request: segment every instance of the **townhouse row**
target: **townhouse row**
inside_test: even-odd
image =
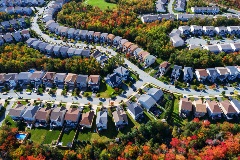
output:
[[[18,7],[1,7],[0,10],[2,12],[6,12],[8,14],[17,14],[21,15],[30,16],[33,12],[32,8],[28,7],[22,7],[16,6]]]
[[[220,67],[201,69],[195,69],[195,73],[194,70],[192,67],[184,67],[182,71],[182,66],[174,65],[172,71],[171,76],[174,80],[178,80],[180,76],[182,73],[183,71],[183,81],[188,82],[192,81],[195,74],[197,80],[201,82],[203,82],[207,80],[213,83],[218,79],[219,80],[222,82],[225,80],[235,80],[236,78],[240,78],[240,67],[238,66],[232,66]],[[164,75],[171,67],[171,65],[170,63],[165,61],[166,62],[161,63],[159,67],[159,71],[160,75]]]
[[[18,29],[26,28],[27,26],[26,19],[24,18],[20,18],[11,20],[7,21],[4,21],[0,23],[0,33],[1,33],[15,29],[15,30]]]
[[[1,7],[5,7],[6,5],[6,7],[19,6],[25,7],[26,6],[31,6],[29,7],[36,6],[40,6],[44,4],[46,2],[43,0],[0,0],[0,5]]]
[[[193,113],[195,117],[202,117],[206,115],[212,119],[214,120],[223,118],[223,117],[227,119],[228,120],[230,120],[240,115],[240,103],[238,100],[234,99],[230,100],[232,101],[227,100],[221,101],[220,102],[207,100],[203,102],[201,99],[197,100],[195,100],[192,102],[187,98],[183,98],[180,100],[179,107],[179,115],[185,118],[189,117],[191,113]]]
[[[0,35],[0,46],[1,46],[5,43],[11,43],[15,41],[16,42],[18,42],[28,39],[30,36],[29,30],[21,30],[23,31],[18,31],[11,33],[7,33],[3,35]]]
[[[46,23],[46,27],[50,32],[60,36],[66,37],[70,39],[85,41],[104,44],[112,45],[119,48],[123,53],[127,53],[143,62],[145,66],[146,67],[147,67],[154,63],[156,59],[156,57],[145,51],[144,51],[135,44],[131,43],[126,39],[121,38],[123,37],[112,35],[114,34],[103,33],[85,30],[83,30],[62,26],[57,23],[52,19],[50,19]],[[64,2],[60,1],[56,1],[52,6],[48,7],[48,10],[46,10],[47,14],[43,16],[50,16],[52,17],[54,13],[61,9],[62,5]],[[143,52],[144,56],[143,58],[140,54],[140,58],[136,53],[134,56],[134,52],[138,49]]]
[[[205,14],[218,14],[220,12],[220,8],[217,6],[212,6],[210,7],[191,7],[191,11],[196,14],[200,14],[198,13]]]

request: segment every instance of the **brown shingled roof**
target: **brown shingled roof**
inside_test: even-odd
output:
[[[36,120],[46,120],[50,114],[51,110],[50,108],[41,108],[41,109],[37,111],[35,116]]]
[[[78,115],[79,115],[80,110],[76,108],[71,108],[66,112],[65,116],[65,120],[74,121],[72,122],[77,122],[79,117]]]
[[[132,45],[131,45],[129,49],[130,49],[130,53],[131,52],[135,51],[138,47],[138,45],[134,44]]]
[[[161,63],[160,66],[162,68],[166,68],[166,69],[170,67],[171,65],[172,64],[166,61],[165,61]]]
[[[122,45],[125,46],[127,48],[128,48],[132,45],[134,44],[130,42],[127,42]]]
[[[114,36],[116,35],[110,34],[106,37],[112,40],[116,37]]]
[[[201,100],[197,100],[196,102],[195,100],[195,104],[194,108],[195,106],[195,111],[198,112],[206,113],[207,112],[206,108],[206,104],[201,102],[203,101]]]
[[[94,83],[98,83],[98,81],[100,77],[99,75],[90,75],[88,79],[90,79],[88,80]]]
[[[188,111],[192,111],[192,102],[188,101],[188,99],[186,98],[182,98],[181,101],[182,101],[181,105],[181,109],[188,110]]]
[[[56,73],[57,72],[47,72],[43,77],[43,79],[53,80]]]
[[[75,82],[77,77],[77,74],[69,73],[68,74],[65,79],[66,84],[68,82]]]
[[[225,100],[219,103],[223,106],[227,113],[224,114],[231,113],[235,113],[236,111],[232,105],[228,100]]]
[[[200,76],[204,76],[204,77],[208,76],[208,74],[206,70],[204,69],[196,69],[196,71],[198,71]]]
[[[82,114],[82,119],[80,123],[80,125],[91,125],[94,118],[94,112],[92,111],[87,112]]]
[[[94,32],[94,36],[100,37],[101,33],[102,32]]]
[[[205,102],[208,103],[209,107],[212,111],[214,113],[221,113],[222,112],[219,106],[216,101],[212,101],[208,100]]]

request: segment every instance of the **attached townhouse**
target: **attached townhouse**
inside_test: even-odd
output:
[[[80,75],[77,75],[76,81],[77,87],[81,89],[82,88],[87,88],[88,79],[88,75],[84,75],[78,74]]]
[[[220,81],[224,81],[229,75],[229,73],[227,69],[228,68],[222,67],[215,67],[219,75],[218,78]]]
[[[75,87],[76,83],[77,75],[78,74],[68,73],[65,79],[65,85],[69,86],[70,87]]]
[[[30,77],[29,76],[30,82],[30,83],[34,84],[35,87],[38,87],[41,83],[42,85],[42,79],[45,74],[45,72],[43,71],[34,71]]]
[[[198,81],[203,82],[208,79],[208,72],[204,69],[196,69],[195,72],[196,77]]]
[[[100,40],[101,32],[94,32],[93,39],[94,39],[94,43],[98,43]]]
[[[54,83],[59,87],[63,87],[64,86],[64,82],[67,75],[65,74],[67,73],[56,73],[54,76]]]
[[[238,70],[236,67],[237,66],[227,66],[224,68],[226,68],[229,74],[228,77],[229,80],[233,80],[238,77],[240,72]]]
[[[54,81],[54,79],[56,72],[46,72],[44,76],[42,77],[42,81],[45,86],[47,87],[51,87],[53,85]]]
[[[216,79],[217,79],[219,75],[218,71],[214,68],[206,68],[206,70],[209,76],[208,75],[208,80],[213,83],[214,83]]]
[[[88,87],[90,87],[92,91],[95,91],[99,90],[100,84],[100,75],[90,75],[88,78]]]
[[[189,117],[192,111],[192,102],[187,99],[189,98],[181,98],[179,104],[179,114],[180,116],[185,118]]]

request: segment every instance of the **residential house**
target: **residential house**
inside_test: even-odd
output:
[[[22,37],[20,33],[20,31],[15,31],[17,32],[13,32],[12,35],[15,41],[18,42],[22,41]]]
[[[87,36],[87,40],[91,42],[92,40],[93,42],[94,36],[94,31],[88,31]]]
[[[149,55],[150,55],[150,53],[146,51],[143,51],[138,54],[138,59],[142,62],[144,62],[145,58]]]
[[[224,67],[226,68],[229,74],[228,77],[229,80],[233,80],[238,77],[239,73],[238,69],[234,66],[228,66]]]
[[[119,128],[125,125],[128,125],[128,118],[126,112],[123,110],[117,110],[112,113],[114,122],[116,127]]]
[[[100,43],[102,43],[102,44],[107,42],[107,39],[108,33],[101,33],[100,38]]]
[[[17,14],[22,14],[22,7],[17,6],[14,8],[14,12]]]
[[[99,42],[101,34],[101,32],[94,32],[93,38],[94,36],[94,41],[95,43]]]
[[[48,44],[45,49],[46,51],[46,53],[51,55],[53,52],[53,50],[54,46],[50,44]]]
[[[54,20],[51,20],[47,21],[45,25],[47,28],[53,23],[55,23],[55,21]]]
[[[66,121],[66,125],[69,126],[73,127],[77,127],[77,126],[79,122],[80,117],[81,113],[80,115],[80,110],[77,108],[69,108],[65,115],[65,116],[64,120]]]
[[[3,35],[3,39],[4,39],[6,43],[10,43],[13,42],[13,38],[11,34],[10,33],[6,33],[8,34]],[[34,42],[33,41],[33,43],[34,43]]]
[[[203,26],[203,33],[206,35],[210,36],[214,36],[215,34],[215,28],[212,26]]]
[[[98,90],[99,90],[100,84],[100,76],[98,75],[90,75],[88,79],[88,87],[90,87],[93,91]]]
[[[159,72],[161,76],[165,74],[166,72],[167,74],[167,72],[171,67],[171,63],[170,63],[166,61],[165,61],[161,63],[159,67]]]
[[[51,107],[46,107],[48,108],[41,108],[38,110],[37,111],[35,117],[36,122],[35,123],[35,127],[46,127],[48,123],[50,118],[50,114],[52,110]]]
[[[118,45],[119,47],[120,42],[122,39],[122,37],[118,36],[117,36],[113,39],[113,45],[117,47]]]
[[[102,55],[102,54],[98,49],[94,51],[91,56],[95,58],[96,58]]]
[[[106,111],[99,111],[98,113],[97,111],[96,126],[98,131],[101,131],[103,129],[107,129],[108,116],[108,112]]]
[[[138,99],[138,103],[142,105],[141,106],[147,110],[148,112],[150,109],[151,108],[156,104],[156,102],[152,96],[146,94],[142,94]]]
[[[29,47],[30,47],[33,42],[38,40],[35,38],[29,38],[26,42]]]
[[[29,72],[20,72],[17,77],[17,82],[22,86],[26,84],[29,84],[31,75],[33,74]]]
[[[114,74],[108,75],[105,79],[106,83],[113,88],[117,88],[121,86],[122,82],[121,76],[117,73],[112,73]]]
[[[31,8],[29,7],[24,7],[22,8],[23,14],[24,14],[28,16],[30,16],[33,12]]]
[[[56,73],[54,77],[54,83],[59,87],[63,87],[64,86],[64,82],[67,75],[65,74],[67,73]]]
[[[208,74],[206,70],[204,69],[197,69],[195,70],[195,74],[196,76],[198,81],[202,82],[206,80],[208,78]]]
[[[43,42],[38,40],[36,41],[34,41],[31,45],[32,48],[37,49],[38,49],[39,44]]]
[[[61,35],[61,31],[63,27],[64,26],[59,26],[59,25],[55,27],[55,34],[60,35]],[[48,27],[51,27],[52,23],[51,25]]]
[[[189,98],[181,98],[179,104],[179,114],[180,116],[185,118],[189,116],[190,116],[190,114],[192,111],[192,102],[187,99]]]
[[[82,113],[82,119],[79,124],[80,124],[80,126],[88,128],[91,128],[92,127],[92,123],[94,118],[94,111],[88,111],[90,112]]]
[[[18,104],[13,108],[12,107],[9,111],[9,114],[8,114],[13,120],[17,121],[18,120],[22,120],[22,116],[24,113],[27,107],[24,105],[20,103]]]
[[[212,7],[191,7],[191,11],[196,14],[200,14],[198,13],[202,14],[206,13],[207,14],[218,14],[220,11],[219,7],[215,6],[210,6]]]
[[[190,33],[190,27],[188,26],[180,26],[178,29],[180,30],[182,35],[189,35]]]
[[[193,103],[193,107],[194,105],[193,110],[195,118],[196,117],[200,117],[198,118],[205,116],[206,112],[207,114],[206,103],[203,103],[201,99],[198,100],[195,100]]]
[[[70,28],[67,32],[67,36],[69,39],[73,39],[74,38],[74,34],[75,30],[74,28]]]
[[[75,87],[76,83],[77,75],[78,74],[68,73],[65,79],[65,85],[68,85],[70,87]]]
[[[217,70],[214,68],[206,68],[206,70],[209,76],[208,75],[208,80],[213,83],[215,82],[216,78],[218,78],[219,74]]]
[[[10,6],[12,7],[7,7],[5,11],[6,11],[6,13],[10,14],[14,14],[14,7]]]
[[[232,99],[230,103],[231,103],[231,104],[234,108],[239,116],[240,112],[240,102],[238,100],[234,99]]]
[[[191,67],[184,67],[183,73],[184,71],[183,80],[183,81],[188,82],[188,81],[192,81],[193,77],[193,68]]]
[[[181,31],[178,29],[173,29],[170,33],[169,35],[170,37],[175,36],[180,36],[181,35]]]
[[[116,36],[112,34],[108,34],[107,39],[107,43],[111,45],[112,45],[115,37]]]
[[[29,30],[23,30],[21,31],[21,35],[22,35],[24,39],[29,39],[30,37],[30,35]]]
[[[233,52],[232,46],[230,44],[224,43],[226,44],[217,44],[218,47],[221,52],[225,52],[228,53]]]
[[[133,46],[133,43],[129,42],[127,42],[123,44],[123,47],[122,52],[128,52],[129,49],[132,44]]]
[[[81,55],[84,57],[88,57],[86,58],[90,57],[90,52],[91,54],[90,49],[83,49],[81,53]]]
[[[42,78],[43,84],[46,86],[52,86],[53,82],[54,84],[54,79],[56,72],[46,72],[44,76]]]
[[[139,103],[131,102],[126,102],[127,108],[128,113],[129,113],[134,120],[136,120],[142,116],[143,114],[143,109],[137,104]]]
[[[176,80],[178,80],[181,74],[182,68],[182,66],[174,65],[171,75],[171,77],[175,79]]]
[[[53,49],[53,51],[54,55],[58,57],[59,55],[60,57],[60,52],[61,46],[57,45],[55,45]]]
[[[138,48],[133,52],[133,57],[134,55],[135,59],[139,59],[138,58],[139,53],[140,53],[144,50],[140,48]]]
[[[156,3],[156,12],[161,12],[162,13],[166,12],[166,9],[164,5],[160,3]]]
[[[147,67],[151,65],[155,62],[157,58],[155,56],[148,54],[150,55],[147,55],[144,59],[143,58],[145,67]]]
[[[88,79],[88,75],[83,75],[79,74],[76,79],[77,87],[81,89],[82,88],[86,88],[87,87]]]
[[[80,30],[79,32],[80,36],[80,39],[83,41],[87,40],[87,35],[88,31],[86,30]]]
[[[184,41],[180,36],[175,35],[175,36],[170,37],[171,40],[174,47],[178,47],[183,46],[185,42]]]
[[[228,100],[224,100],[224,101],[219,102],[219,106],[221,109],[225,117],[229,120],[233,119],[234,116],[237,116],[238,113],[237,112],[230,102]]]
[[[184,12],[185,10],[186,4],[186,0],[176,0],[175,6],[174,9],[179,12]]]
[[[76,49],[74,53],[74,56],[81,56],[83,49]]]
[[[10,28],[10,24],[9,21],[3,21],[2,23],[1,21],[1,26],[2,26],[4,30],[6,30]]]
[[[76,49],[74,48],[69,48],[67,51],[67,53],[68,57],[72,57],[74,54]]]
[[[60,28],[59,24],[54,22],[55,23],[52,23],[47,27],[50,32],[57,34],[59,33],[58,30],[59,26]]]
[[[232,51],[237,52],[240,50],[240,43],[230,43],[232,50]]]
[[[18,26],[18,21],[15,19],[11,20],[9,22],[12,28],[17,29],[18,29],[19,25]]]
[[[207,111],[210,118],[211,117],[213,119],[221,119],[221,116],[222,112],[217,102],[216,101],[212,101],[208,100],[206,102]]]
[[[126,80],[127,80],[127,79],[129,75],[129,70],[121,66],[113,70],[114,73],[118,73],[121,78],[121,79]]]
[[[203,30],[202,26],[192,25],[191,24],[190,29],[191,33],[194,35],[202,35],[203,31]]]
[[[240,31],[240,30],[239,26],[229,26],[228,25],[227,30],[230,35],[239,35]]]
[[[69,49],[69,47],[65,46],[64,46],[60,48],[60,52],[62,57],[67,57],[67,53]]]
[[[215,45],[205,45],[204,44],[203,49],[205,49],[211,52],[216,54],[220,52],[220,50],[218,46],[219,45],[213,44]]]
[[[104,65],[107,61],[108,60],[108,56],[104,55],[102,55],[96,58],[96,60],[102,65],[100,66],[104,66]]]
[[[25,18],[20,18],[16,19],[18,20],[20,27],[21,28],[25,28],[27,24],[25,20]]]
[[[132,56],[134,51],[138,48],[138,45],[134,44],[129,47],[127,52]]]
[[[127,39],[121,39],[119,46],[120,49],[123,49],[125,43],[129,42],[128,41]]]
[[[40,43],[38,47],[40,51],[40,52],[45,53],[46,52],[46,48],[49,44],[45,42],[41,42],[43,43]]]
[[[36,87],[41,84],[42,84],[42,79],[45,74],[45,72],[41,71],[35,71],[31,74],[30,78],[29,78],[31,83],[34,84],[35,88]]]
[[[25,123],[32,124],[35,120],[35,116],[37,112],[40,108],[39,106],[29,106],[25,109],[27,110],[23,113],[22,117]]]
[[[67,37],[69,28],[67,27],[62,27],[60,31],[61,36]]]
[[[215,27],[216,33],[221,36],[226,36],[227,32],[228,34],[227,27],[222,26],[220,27]]]
[[[79,34],[80,30],[79,29],[75,29],[74,33],[73,34],[73,39],[78,40],[80,40],[80,32]]]
[[[11,89],[11,87],[15,87],[17,83],[17,78],[18,74],[16,73],[7,73],[9,74],[5,74],[4,78],[5,80],[5,84],[7,84]]]
[[[66,112],[67,111],[65,107],[55,107],[52,111],[50,117],[51,124],[50,122],[50,127],[62,127],[64,122],[64,116]]]
[[[228,68],[222,67],[215,67],[219,75],[218,78],[220,81],[223,81],[228,77],[229,73],[227,69]]]
[[[160,89],[154,88],[150,88],[147,92],[147,94],[151,96],[156,102],[158,102],[163,99],[163,91]]]

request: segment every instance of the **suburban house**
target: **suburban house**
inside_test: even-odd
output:
[[[70,28],[67,33],[67,37],[70,39],[74,38],[74,34],[75,30],[74,28]]]
[[[179,26],[179,28],[178,28],[181,32],[182,35],[189,35],[190,33],[190,27],[188,26]]]
[[[46,46],[49,44],[45,42],[41,42],[43,43],[40,43],[38,49],[39,47],[40,52],[45,53],[46,51]]]
[[[13,40],[13,38],[11,34],[10,33],[6,33],[8,34],[3,35],[3,39],[4,39],[6,43],[11,43]],[[33,43],[34,43],[34,42],[33,41]]]
[[[18,74],[16,73],[9,73],[4,75],[5,83],[6,84],[10,87],[15,87],[17,82],[17,78]]]
[[[158,101],[162,100],[163,96],[163,91],[160,89],[154,88],[150,88],[147,92],[147,94],[151,96],[156,102],[160,102]]]
[[[99,111],[98,113],[97,111],[96,126],[98,131],[101,131],[103,129],[107,129],[108,116],[108,112],[106,111]]]
[[[182,68],[182,66],[174,65],[171,75],[171,77],[175,79],[176,80],[178,80],[181,74]]]
[[[113,41],[115,37],[116,36],[112,34],[108,34],[107,39],[107,43],[111,45],[112,43],[113,45]]]
[[[98,49],[94,51],[91,56],[95,58],[96,58],[102,55],[102,54]]]
[[[240,112],[240,102],[238,100],[234,99],[232,99],[230,103],[231,103],[231,104],[234,108],[239,116]]]
[[[153,107],[156,103],[156,102],[152,96],[146,94],[142,94],[138,99],[138,103],[142,105],[141,106],[147,110],[148,112],[152,106]]]
[[[224,44],[217,44],[218,47],[221,52],[225,52],[228,53],[233,52],[232,46],[230,44],[226,43]]]
[[[94,36],[94,41],[95,43],[99,42],[101,33],[99,32],[94,32],[93,38]]]
[[[19,27],[18,23],[16,19],[12,19],[14,20],[10,20],[9,22],[12,28],[17,29]]]
[[[60,56],[60,52],[61,46],[57,45],[55,45],[53,49],[53,52],[55,56]]]
[[[64,107],[57,107],[53,109],[50,116],[50,122],[51,120],[50,126],[53,127],[62,127],[64,122],[64,116],[66,112],[66,108]]]
[[[178,29],[173,29],[170,33],[169,35],[170,37],[175,36],[180,36],[181,35],[181,31]]]
[[[88,75],[84,75],[78,74],[80,75],[77,75],[76,81],[77,87],[81,89],[82,88],[86,88],[87,87],[88,79]]]
[[[107,41],[107,39],[108,33],[102,33],[100,36],[100,43],[106,43]]]
[[[202,82],[206,80],[208,77],[208,72],[204,69],[196,69],[195,72],[196,76],[198,81]]]
[[[132,45],[128,48],[128,53],[132,56],[134,51],[138,48],[138,45],[134,44]]]
[[[181,98],[179,104],[179,114],[181,117],[188,118],[186,117],[190,116],[190,114],[192,111],[192,102],[187,99],[189,98]]]
[[[222,112],[217,102],[216,101],[212,101],[208,100],[206,102],[207,111],[210,118],[211,117],[213,119],[221,119],[221,116]]]
[[[203,103],[201,99],[198,100],[195,100],[193,103],[193,110],[195,118],[196,117],[200,117],[198,118],[205,116],[206,112],[207,114],[206,103]]]
[[[165,74],[171,67],[171,63],[170,63],[166,61],[165,61],[161,63],[159,67],[159,72],[161,76]]]
[[[94,91],[99,90],[100,84],[100,75],[90,75],[88,79],[88,87],[90,87],[92,91]]]
[[[144,63],[145,67],[147,67],[151,65],[155,62],[157,58],[155,56],[148,54],[150,55],[147,55],[144,59]]]
[[[93,41],[93,40],[94,36],[93,38],[94,34],[94,31],[88,31],[87,36],[87,40],[89,41]]]
[[[227,32],[227,27],[222,26],[220,27],[215,27],[216,33],[221,36],[226,36],[226,35],[228,31]]]
[[[82,56],[85,57],[90,57],[90,53],[91,53],[89,49],[83,49],[81,53]]]
[[[101,55],[95,59],[101,64],[102,67],[107,61],[108,59],[108,56],[107,56],[104,54],[105,55]]]
[[[22,37],[20,31],[15,31],[17,32],[13,32],[12,35],[15,41],[18,42],[22,41]]]
[[[219,106],[221,109],[225,117],[229,120],[233,119],[234,115],[237,116],[238,113],[237,112],[230,102],[228,100],[224,100],[224,101],[219,102]]]
[[[80,126],[88,128],[91,128],[92,127],[92,123],[94,118],[94,111],[88,111],[90,112],[82,113],[82,119],[79,124],[80,124]]]
[[[171,37],[170,38],[174,47],[178,47],[183,46],[185,42],[184,41],[180,36],[176,35]]]
[[[68,32],[69,28],[67,27],[62,27],[60,31],[61,36],[62,36],[66,37],[68,34]]]
[[[63,57],[67,57],[67,52],[69,48],[70,47],[64,46],[60,48],[60,52]]]
[[[52,111],[51,107],[46,107],[48,108],[40,108],[36,113],[35,118],[36,122],[35,123],[35,127],[46,127],[48,124],[50,116],[51,111]]]
[[[9,21],[3,21],[2,23],[1,21],[1,26],[2,26],[4,30],[6,30],[10,28],[10,24]]]
[[[80,40],[80,32],[79,34],[80,30],[79,29],[75,29],[74,33],[73,34],[73,39],[78,40]]]
[[[208,75],[208,80],[213,83],[213,81],[214,83],[217,77],[218,79],[219,74],[217,70],[214,68],[206,68],[206,70],[209,76]]]
[[[203,26],[203,30],[204,34],[210,36],[214,36],[215,34],[215,28],[212,26]]]
[[[193,77],[193,68],[191,67],[184,67],[183,70],[183,79],[185,82],[192,81]]]
[[[143,115],[143,109],[137,104],[139,103],[133,102],[126,102],[127,108],[128,113],[131,115],[134,120],[136,120]]]
[[[143,49],[139,48],[138,48],[133,52],[133,56],[134,56],[136,60],[138,57],[139,53],[143,51]]]
[[[30,37],[30,35],[29,30],[23,30],[21,31],[21,35],[22,35],[24,39],[29,39]]]
[[[33,74],[29,72],[20,72],[17,77],[17,82],[22,86],[25,84],[29,84],[31,75]]]
[[[203,31],[203,30],[202,26],[192,25],[191,24],[190,29],[191,33],[194,35],[202,35]]]
[[[60,35],[61,33],[61,29],[62,31],[63,26],[59,26],[59,25],[55,27],[55,34]],[[51,25],[50,24],[50,26],[51,26]]]
[[[120,49],[123,49],[124,44],[129,41],[126,39],[121,39],[119,46]]]
[[[27,107],[26,106],[21,104],[17,104],[13,109],[12,107],[9,111],[9,114],[8,114],[13,120],[18,121],[16,120],[21,120],[22,118],[22,116],[25,111]]]
[[[68,57],[72,57],[74,54],[76,49],[74,48],[69,48],[67,52]]]
[[[191,11],[196,14],[200,14],[198,13],[203,14],[205,13],[210,14],[216,14],[220,12],[220,11],[219,7],[215,6],[210,6],[212,7],[191,7]]]
[[[29,80],[30,78],[30,83],[34,84],[35,88],[36,87],[41,84],[42,84],[42,79],[45,74],[45,72],[41,71],[34,71],[30,77]]]
[[[35,38],[29,38],[26,42],[28,46],[32,46],[30,45],[35,41],[37,41],[37,39]]]
[[[105,80],[107,84],[113,88],[121,87],[119,86],[122,84],[122,80],[121,76],[117,73],[112,73],[114,74],[108,75],[107,76]]]
[[[25,109],[27,110],[23,113],[22,117],[25,123],[32,124],[35,120],[35,116],[37,112],[40,108],[39,106],[29,106]]]
[[[112,113],[114,122],[116,127],[119,128],[125,125],[128,125],[128,119],[127,115],[124,110],[117,110]]]
[[[66,121],[66,125],[69,126],[73,127],[77,127],[77,126],[79,122],[80,116],[81,114],[79,109],[77,108],[69,108],[65,115],[64,121],[65,120]]]
[[[211,52],[216,54],[220,52],[220,50],[218,46],[219,45],[213,44],[215,45],[203,45],[203,49],[205,49]]]
[[[184,12],[185,10],[186,4],[186,0],[176,0],[176,5],[175,3],[174,9],[179,12]]]
[[[115,73],[117,73],[121,76],[122,80],[127,80],[127,79],[129,75],[129,70],[121,66],[120,66],[112,71]]]
[[[218,78],[220,81],[223,81],[228,77],[229,73],[227,69],[228,68],[222,67],[215,67],[219,75]]]
[[[47,27],[50,32],[55,33],[57,34],[58,32],[57,28],[60,27],[59,24],[54,22],[55,23],[52,23]]]
[[[65,74],[67,73],[56,73],[54,77],[54,83],[59,87],[63,87],[64,86],[64,82],[67,75]]]
[[[80,39],[83,41],[87,40],[87,35],[88,31],[86,30],[80,30],[79,32],[80,36]]]
[[[156,3],[156,11],[159,12],[163,13],[166,12],[166,9],[164,5],[160,3]]]
[[[43,42],[38,40],[36,41],[34,41],[31,45],[32,48],[37,49],[38,49],[39,44]]]
[[[228,77],[229,80],[233,80],[238,77],[239,73],[240,73],[236,67],[234,66],[227,66],[224,68],[226,68],[229,74]]]
[[[46,86],[50,86],[51,87],[54,82],[54,79],[56,72],[46,72],[44,76],[42,78],[43,84]]]
[[[228,26],[227,29],[228,33],[232,35],[239,35],[240,30],[239,26]]]
[[[149,55],[150,55],[150,53],[146,51],[143,51],[138,54],[138,59],[143,62],[144,62],[145,58]]]
[[[45,49],[46,51],[46,53],[51,55],[53,52],[53,50],[54,46],[50,44],[48,44]]]
[[[68,73],[65,79],[65,85],[68,85],[70,87],[74,87],[76,85],[76,81],[77,75],[78,74]]]
[[[118,36],[116,36],[113,40],[113,45],[115,46],[119,46],[120,42],[122,39],[122,37]]]
[[[81,56],[83,49],[76,49],[74,53],[74,56]]]
[[[123,44],[123,47],[122,52],[125,52],[123,53],[128,52],[129,47],[134,44],[130,42],[127,42]]]

